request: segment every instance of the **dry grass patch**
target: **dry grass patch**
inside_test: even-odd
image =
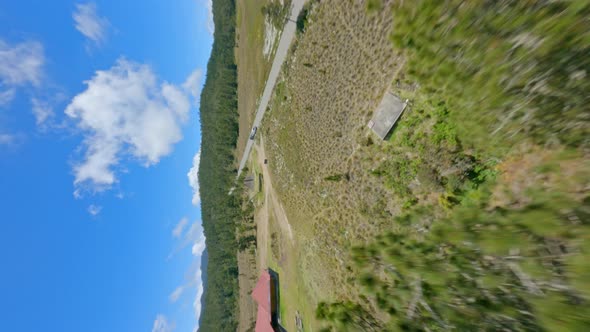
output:
[[[390,196],[378,179],[370,175],[367,170],[373,168],[383,155],[379,146],[367,144],[367,123],[398,69],[399,59],[395,57],[388,37],[391,20],[390,2],[384,2],[382,11],[368,14],[365,9],[366,3],[355,1],[322,1],[311,9],[305,32],[300,38],[292,56],[285,66],[282,78],[275,89],[275,95],[263,128],[271,162],[275,186],[284,204],[298,239],[304,285],[316,299],[346,295],[346,287],[341,287],[351,275],[347,269],[347,248],[353,243],[366,241],[385,227],[391,227],[391,216],[397,213],[396,201],[384,198]]]

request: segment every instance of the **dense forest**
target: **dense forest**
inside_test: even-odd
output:
[[[586,331],[590,330],[590,266],[587,259],[590,252],[590,207],[588,159],[590,83],[587,76],[590,69],[590,4],[586,1],[424,1],[399,1],[394,8],[393,43],[406,59],[405,74],[397,83],[401,95],[412,100],[411,111],[403,115],[390,139],[394,143],[390,159],[373,171],[397,195],[406,199],[402,214],[395,217],[396,227],[367,244],[352,249],[350,268],[359,275],[350,285],[362,289],[360,297],[320,303],[316,315],[326,323],[325,331]],[[426,204],[419,194],[442,191],[438,204]],[[369,9],[380,8],[380,1],[370,1]]]
[[[228,195],[236,175],[234,164],[234,151],[238,136],[237,91],[237,69],[234,57],[235,33],[235,0],[217,0],[212,2],[215,27],[214,40],[211,56],[208,64],[206,81],[202,92],[200,109],[202,141],[200,166],[199,170],[200,192],[202,203],[202,219],[208,253],[207,278],[207,288],[204,294],[203,308],[200,325],[200,331],[235,331],[237,326],[238,267],[236,254],[238,249],[235,233],[236,223],[241,203],[234,195]]]

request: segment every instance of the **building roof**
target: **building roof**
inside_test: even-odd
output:
[[[385,139],[385,138],[401,115],[407,105],[407,101],[403,101],[397,96],[389,92],[387,92],[383,98],[372,119],[368,122],[368,127],[372,129],[381,139]]]
[[[255,332],[275,332],[271,324],[271,321],[270,314],[268,313],[263,309],[259,306],[258,311],[255,328]]]
[[[271,324],[271,302],[270,295],[271,297],[270,287],[271,277],[268,271],[265,270],[261,275],[252,293],[252,297],[258,304],[258,311],[255,329],[256,332],[275,332]]]
[[[244,182],[244,186],[248,188],[250,191],[254,190],[255,180],[255,178],[253,174],[251,174],[246,177],[245,176]]]

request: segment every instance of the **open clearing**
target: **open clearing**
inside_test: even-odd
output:
[[[311,13],[309,27],[303,35],[275,90],[275,97],[263,126],[266,147],[275,181],[275,188],[282,199],[298,241],[298,255],[301,259],[299,277],[313,296],[311,300],[314,307],[320,299],[340,297],[350,289],[342,286],[350,275],[347,269],[347,248],[354,242],[369,239],[384,228],[383,222],[360,212],[365,205],[390,214],[395,210],[395,202],[382,199],[387,193],[380,182],[366,172],[367,166],[360,157],[361,142],[366,141],[367,130],[366,125],[384,93],[390,86],[399,64],[388,38],[392,13],[386,8],[378,13],[367,14],[363,3],[347,1],[326,1],[315,7]],[[326,181],[326,177],[339,174],[346,175],[349,179],[343,183]]]
[[[252,156],[253,167],[262,172],[263,178],[263,193],[264,200],[259,208],[255,218],[257,225],[257,257],[259,273],[264,269],[270,267],[279,273],[281,297],[281,307],[282,325],[289,331],[297,331],[295,324],[295,316],[297,311],[303,319],[304,327],[309,330],[313,330],[315,319],[309,297],[302,282],[299,271],[298,245],[287,216],[280,200],[273,187],[272,176],[270,172],[269,165],[264,163],[266,156],[263,139],[261,138]]]
[[[248,0],[238,0],[236,4],[237,8],[237,39],[236,58],[238,66],[238,94],[239,134],[236,152],[236,156],[241,156],[248,139],[249,133],[254,117],[258,97],[262,92],[271,64],[272,56],[266,58],[262,52],[265,41],[265,18],[262,12],[262,8],[269,0],[252,1]],[[239,285],[239,312],[238,331],[249,331],[253,326],[256,317],[257,307],[250,295],[259,275],[260,268],[257,268],[257,257],[254,252],[248,250],[238,253]],[[262,234],[258,233],[258,241],[266,237]]]
[[[590,310],[578,304],[589,293],[583,284],[587,266],[583,263],[588,233],[582,218],[587,215],[590,183],[588,151],[525,135],[512,139],[526,130],[522,122],[509,123],[511,135],[496,135],[506,123],[493,120],[505,114],[489,110],[485,116],[472,109],[473,100],[459,92],[436,94],[438,82],[456,83],[460,75],[428,82],[429,71],[420,82],[414,75],[424,63],[437,64],[439,54],[421,49],[422,62],[393,49],[394,41],[415,45],[392,31],[394,1],[381,1],[379,10],[367,11],[370,1],[326,0],[313,2],[303,34],[299,34],[280,75],[258,135],[256,149],[250,161],[250,170],[263,175],[264,184],[255,218],[258,228],[257,269],[270,267],[279,272],[281,283],[281,313],[285,327],[294,331],[297,311],[307,332],[320,329],[314,313],[319,303],[324,310],[348,310],[355,322],[324,313],[324,319],[334,327],[354,326],[353,330],[395,330],[402,326],[438,326],[445,330],[450,324],[515,324],[513,331],[525,326],[560,326],[565,319],[549,308],[568,299],[573,307]],[[373,135],[366,125],[386,91],[411,102],[384,142]],[[508,314],[474,306],[473,292],[507,310],[518,309]],[[566,317],[569,322],[586,324],[588,310]],[[412,7],[406,13],[406,30],[415,31]],[[539,296],[543,287],[546,294],[521,307],[529,295]],[[436,287],[436,291],[422,292],[421,285]],[[485,33],[474,38],[480,43],[488,37]],[[433,309],[446,314],[443,323]],[[471,36],[466,32],[462,40],[469,45]],[[466,317],[465,309],[473,309],[474,316]],[[437,5],[423,1],[424,7]],[[467,104],[452,103],[458,99]]]
[[[390,244],[374,240],[383,234],[404,233],[409,241],[422,241],[434,226],[451,235],[458,233],[451,222],[489,221],[504,213],[515,219],[509,227],[527,227],[528,238],[514,229],[501,233],[491,225],[489,231],[468,235],[482,238],[480,245],[484,252],[509,254],[526,250],[550,251],[554,260],[534,258],[521,262],[523,272],[517,272],[518,281],[503,281],[512,287],[507,296],[530,284],[528,274],[548,279],[562,272],[544,268],[559,265],[567,256],[551,247],[550,230],[566,229],[558,224],[575,204],[585,204],[589,181],[588,160],[582,151],[568,151],[559,146],[541,147],[527,138],[513,143],[506,139],[503,146],[493,144],[495,131],[476,130],[457,119],[470,117],[471,109],[450,110],[443,99],[420,87],[404,70],[406,60],[394,49],[390,36],[393,19],[392,10],[393,1],[383,1],[381,10],[366,11],[367,2],[326,0],[314,4],[306,28],[283,69],[261,129],[275,190],[286,212],[296,243],[290,256],[295,260],[295,278],[302,287],[286,286],[288,292],[306,296],[312,309],[322,301],[360,303],[363,309],[376,317],[373,326],[392,323],[400,316],[412,320],[410,315],[389,315],[385,310],[389,304],[382,299],[393,298],[392,290],[387,288],[375,299],[375,288],[363,293],[358,280],[364,278],[368,289],[374,280],[384,276],[384,287],[395,285],[376,258],[376,264],[360,272],[351,258],[351,248],[362,245],[369,255]],[[387,90],[411,101],[410,106],[383,143],[370,133],[367,123]],[[400,266],[424,259],[415,249],[404,255],[391,254]],[[395,290],[395,299],[402,301],[391,305],[407,309],[414,295]],[[546,231],[535,222],[537,217],[524,218],[527,207],[549,222]],[[430,282],[434,284],[457,270],[451,263],[448,271],[436,270]],[[466,220],[455,207],[481,214]],[[514,265],[509,264],[502,267],[509,278],[514,275]],[[580,238],[569,244],[581,251]],[[525,173],[514,165],[530,165]],[[486,271],[483,277],[492,278],[493,273]],[[565,209],[556,197],[563,197]],[[490,256],[479,260],[486,265]],[[418,273],[415,265],[408,274]],[[524,317],[513,320],[528,323]],[[393,241],[393,247],[405,242]],[[430,305],[438,305],[435,296]],[[544,149],[543,158],[539,158],[539,151]],[[477,313],[488,314],[485,309]]]
[[[244,155],[247,144],[251,144],[249,137],[254,120],[259,98],[265,86],[278,47],[281,30],[270,22],[277,17],[264,16],[263,7],[272,3],[276,5],[289,6],[291,1],[273,0],[249,1],[243,0],[237,2],[237,26],[238,30],[236,56],[238,68],[238,94],[239,136],[235,153],[238,160]],[[269,206],[273,206],[272,216],[277,216],[283,226],[290,232],[286,215],[281,205],[277,201],[269,181],[265,183],[262,201],[263,206],[254,213],[257,221],[257,229],[256,240],[258,247],[255,255],[253,247],[238,253],[239,283],[239,313],[238,331],[249,331],[254,324],[256,316],[256,305],[250,294],[261,271],[268,268],[268,241]],[[261,172],[256,153],[252,153],[250,167],[258,177]],[[275,204],[266,203],[271,199]],[[245,155],[244,161],[249,158]]]
[[[297,59],[284,65],[289,74],[288,81],[298,85],[297,95],[285,95],[285,75],[277,84],[271,104],[271,114],[265,120],[256,150],[250,161],[250,170],[261,168],[264,180],[264,201],[257,209],[255,216],[257,227],[257,265],[259,270],[270,267],[279,272],[281,288],[281,309],[284,326],[290,331],[296,331],[295,316],[297,312],[302,319],[305,330],[318,330],[315,318],[315,307],[320,299],[345,290],[336,286],[344,284],[345,275],[340,272],[344,257],[344,245],[340,242],[343,224],[317,226],[329,211],[341,211],[355,217],[358,213],[357,206],[348,206],[349,199],[338,200],[341,196],[349,194],[347,188],[338,188],[339,193],[328,197],[324,185],[316,186],[325,176],[344,171],[342,160],[348,160],[358,144],[357,139],[364,136],[366,122],[390,83],[398,68],[387,36],[392,18],[387,9],[376,15],[366,15],[363,4],[351,4],[334,1],[321,6],[313,16],[314,22],[300,40],[291,59]],[[242,137],[247,137],[249,130],[244,131],[247,105],[256,105],[252,85],[245,90],[239,88],[240,136],[239,153],[243,147]],[[296,110],[314,116],[306,120],[305,133],[292,125],[294,120],[288,113]],[[354,227],[350,227],[350,237],[371,225],[366,217]],[[379,191],[373,194],[353,193],[351,199],[362,197],[371,200],[381,195]],[[319,214],[311,212],[329,202],[336,204]],[[356,181],[376,182],[360,173]],[[286,160],[283,151],[290,151],[289,155],[298,159]],[[352,217],[345,225],[349,226],[360,219]],[[364,231],[364,238],[376,232]],[[246,69],[239,69],[239,75],[245,75]],[[329,144],[309,145],[311,141]],[[268,158],[271,162],[266,166],[263,161]],[[284,108],[282,103],[292,105]],[[254,53],[243,54],[247,57]]]

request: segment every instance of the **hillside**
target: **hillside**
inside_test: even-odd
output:
[[[237,98],[237,74],[233,51],[235,43],[235,4],[233,0],[217,0],[212,3],[215,26],[214,42],[207,70],[207,76],[200,100],[200,107],[202,142],[199,175],[203,225],[208,255],[207,263],[207,285],[204,296],[200,331],[234,331],[237,325],[237,299],[238,285],[237,281],[238,271],[236,255],[237,243],[235,236],[235,225],[239,212],[239,204],[234,197],[227,194],[233,183],[235,175],[233,164],[238,131]]]
[[[487,2],[375,1],[323,1],[309,1],[296,43],[277,85],[258,138],[257,153],[268,157],[268,170],[253,156],[251,169],[264,175],[265,184],[256,214],[259,235],[258,260],[278,271],[283,281],[281,307],[287,330],[297,330],[295,321],[302,318],[304,330],[360,331],[409,330],[532,330],[536,331],[583,330],[590,324],[588,246],[590,206],[590,164],[588,155],[590,83],[588,79],[590,30],[587,20],[590,7],[585,1],[516,3],[508,1]],[[383,143],[366,127],[386,90],[409,100],[409,107]]]

